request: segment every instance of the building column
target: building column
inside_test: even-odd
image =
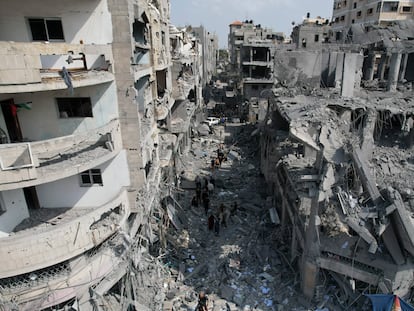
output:
[[[404,53],[402,56],[401,66],[400,69],[398,79],[398,81],[403,81],[405,77],[406,69],[409,56],[409,54],[408,53]]]
[[[374,74],[375,64],[376,58],[376,54],[371,52],[370,52],[367,57],[367,63],[366,61],[367,66],[365,71],[364,74],[364,80],[369,81],[373,80]]]
[[[387,62],[388,57],[388,53],[386,53],[384,52],[381,56],[380,63],[378,67],[378,73],[377,71],[378,80],[380,80],[380,81],[384,79],[384,75]]]
[[[387,91],[394,92],[396,91],[399,74],[400,70],[402,55],[401,53],[392,53],[390,63],[389,73],[388,76]]]

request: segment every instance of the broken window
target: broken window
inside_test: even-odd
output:
[[[358,11],[357,13],[357,17],[360,18],[362,15],[362,11]]]
[[[394,1],[392,2],[383,2],[382,11],[385,12],[396,12],[398,11],[398,7],[399,3],[398,1]]]
[[[344,21],[345,19],[345,15],[342,15],[340,18],[341,21]]]
[[[377,12],[378,14],[381,10],[381,3],[380,1],[377,5],[376,13]]]
[[[161,41],[162,45],[165,45],[166,41],[165,36],[165,32],[163,31],[161,31]]]
[[[91,99],[88,97],[80,97],[76,98],[69,97],[71,98],[56,98],[60,118],[74,118],[89,117],[93,117]]]
[[[156,71],[157,89],[157,94],[160,98],[164,96],[167,86],[167,70],[163,70],[159,71]]]
[[[403,14],[404,13],[408,13],[412,12],[412,7],[410,6],[403,6],[402,9]]]
[[[315,34],[314,39],[315,42],[318,42],[319,40],[319,34]]]
[[[133,24],[133,35],[135,42],[140,44],[143,45],[147,45],[148,43],[148,29],[145,23],[139,21],[136,18]]]
[[[357,3],[355,1],[353,4],[353,8],[356,9],[357,7]]]
[[[33,41],[64,41],[63,29],[61,20],[57,18],[29,18],[28,23],[30,28]]]
[[[373,14],[373,8],[369,8],[367,11],[367,15],[369,15]]]
[[[83,172],[80,174],[81,182],[81,186],[88,187],[94,186],[95,185],[99,186],[103,186],[103,181],[100,169],[92,169]]]

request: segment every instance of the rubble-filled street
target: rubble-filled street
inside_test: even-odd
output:
[[[198,292],[205,291],[209,298],[209,310],[307,310],[299,307],[296,290],[298,283],[297,274],[280,249],[271,246],[276,244],[280,245],[282,236],[275,219],[271,216],[266,199],[266,187],[257,165],[258,148],[257,137],[252,137],[256,126],[232,123],[225,126],[214,126],[212,135],[193,138],[190,151],[181,157],[181,186],[176,193],[179,198],[173,208],[169,208],[170,217],[173,209],[172,222],[167,234],[168,245],[164,263],[170,267],[170,276],[165,284],[167,300],[163,310],[194,310],[197,304]],[[206,178],[213,176],[215,187],[210,197],[211,206],[206,216],[203,205],[191,206],[191,200],[196,195],[194,179],[200,175],[203,185]],[[208,228],[208,218],[211,214],[219,216],[221,204],[232,211],[226,227],[221,224],[218,234]],[[211,157],[215,157],[222,142],[227,158],[218,169],[211,170]],[[237,210],[233,209],[236,202]]]

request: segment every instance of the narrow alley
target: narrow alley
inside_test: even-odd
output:
[[[195,310],[198,292],[205,291],[209,299],[209,310],[280,310],[298,305],[294,287],[297,285],[296,272],[285,259],[284,254],[270,245],[280,242],[281,237],[277,217],[271,216],[266,199],[266,186],[257,166],[259,147],[255,133],[255,126],[236,123],[212,126],[212,135],[193,138],[190,151],[181,157],[181,162],[177,165],[182,166],[180,186],[176,193],[177,201],[168,207],[172,223],[167,234],[168,246],[165,262],[170,268],[170,276],[167,282],[167,301],[164,306],[164,310]],[[191,202],[196,193],[195,178],[200,175],[204,189],[205,178],[213,177],[215,188],[210,197],[211,207],[206,215],[203,205],[193,206]],[[208,217],[212,214],[218,217],[221,203],[231,213],[226,227],[221,224],[218,236],[214,231],[208,229]],[[216,156],[218,147],[223,143],[227,158],[218,169],[211,170],[211,158]],[[237,210],[233,209],[236,202]]]

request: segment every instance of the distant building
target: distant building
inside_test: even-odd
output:
[[[241,57],[240,53],[241,49],[241,46],[247,43],[253,43],[254,41],[267,40],[274,43],[282,43],[284,40],[284,34],[280,32],[275,32],[269,28],[262,28],[260,24],[254,25],[252,20],[247,20],[243,22],[235,21],[229,25],[228,45],[230,56],[230,63],[235,70],[240,69],[241,63]]]
[[[413,12],[414,0],[397,1],[384,1],[361,0],[357,1],[343,0],[334,0],[332,19],[332,28],[335,34],[335,41],[344,40],[343,30],[349,28],[352,24],[377,25],[388,26],[392,21],[413,19]]]
[[[199,39],[202,46],[202,53],[203,79],[202,83],[204,87],[211,80],[212,76],[216,73],[217,61],[218,41],[218,37],[215,33],[211,33],[202,26],[198,27],[192,27],[192,31],[195,36]]]
[[[302,24],[297,25],[293,28],[291,36],[292,37],[292,41],[296,46],[296,48],[309,48],[307,49],[317,48],[321,47],[322,44],[330,42],[331,28],[329,21],[329,19],[318,17],[313,19],[309,18],[304,19]]]

